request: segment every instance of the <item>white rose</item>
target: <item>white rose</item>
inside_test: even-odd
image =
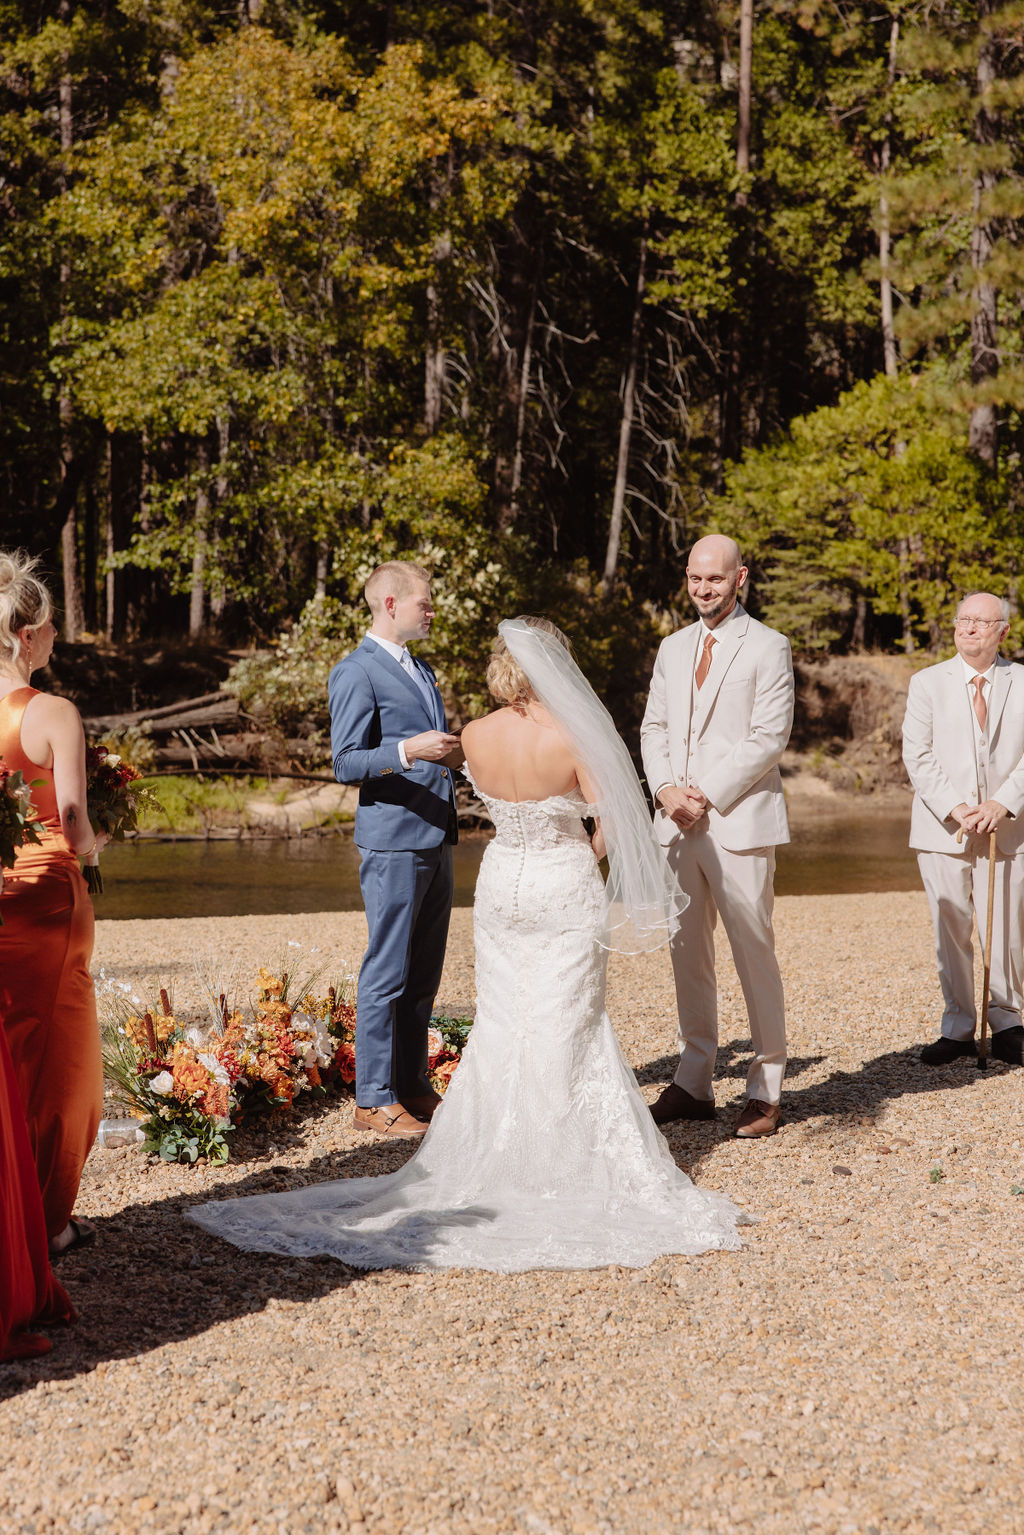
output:
[[[157,1094],[163,1096],[169,1095],[173,1089],[173,1078],[171,1073],[167,1071],[162,1071],[150,1081],[150,1089]]]
[[[198,1060],[211,1075],[217,1084],[225,1086],[230,1085],[230,1079],[228,1073],[216,1057],[208,1053],[198,1055]]]

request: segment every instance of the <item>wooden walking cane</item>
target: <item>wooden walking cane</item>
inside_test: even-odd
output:
[[[990,980],[995,880],[996,845],[997,832],[993,829],[989,835],[989,872],[983,966],[983,987],[980,1034],[977,1061],[977,1068],[984,1073],[987,1069],[989,987]],[[964,841],[964,830],[961,826],[957,833],[957,843]]]
[[[989,987],[990,980],[996,857],[996,830],[991,830],[989,837],[989,869],[983,975],[983,990],[980,1035],[977,1063],[979,1071],[987,1070]]]

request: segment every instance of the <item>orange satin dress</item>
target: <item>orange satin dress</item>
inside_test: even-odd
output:
[[[77,1317],[68,1296],[52,1274],[39,1187],[18,1086],[4,1031],[0,1028],[0,1359],[15,1359],[49,1351],[50,1340],[25,1330],[34,1326],[74,1321]]]
[[[94,986],[89,970],[94,938],[94,911],[77,859],[62,833],[52,773],[29,760],[21,746],[21,725],[24,711],[38,690],[29,687],[16,689],[0,701],[0,753],[10,770],[21,769],[26,782],[43,780],[31,790],[41,835],[40,845],[27,844],[16,851],[14,869],[6,872],[0,903],[0,1021],[10,1048],[41,1189],[47,1235],[51,1239],[65,1229],[73,1211],[84,1163],[95,1139],[103,1102],[103,1075]]]

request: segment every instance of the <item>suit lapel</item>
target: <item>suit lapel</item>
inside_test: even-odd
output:
[[[975,719],[959,656],[954,656],[945,666],[941,680],[942,707],[936,711],[936,730],[949,730],[955,733],[955,745],[963,763],[964,781],[974,783],[976,792],[981,792],[978,780],[978,765],[974,733]]]
[[[686,630],[679,654],[680,658],[679,664],[682,668],[682,690],[685,702],[688,750],[691,738],[695,695],[694,678],[697,646],[700,640],[701,628],[700,623],[695,623]]]
[[[997,660],[991,688],[986,725],[989,741],[994,740],[1000,719],[1010,691],[1012,671],[1011,664],[1000,659]]]
[[[397,679],[410,696],[417,702],[422,711],[430,717],[430,710],[425,697],[422,691],[399,663],[382,647],[374,643],[368,636],[363,642],[363,648],[367,651],[369,659],[383,670],[389,679],[393,680]]]
[[[712,650],[712,665],[700,694],[703,717],[700,729],[702,733],[711,717],[718,694],[727,673],[739,652],[749,626],[749,616],[743,613],[741,618],[736,618],[719,636],[716,632],[716,647],[720,647],[718,655]]]

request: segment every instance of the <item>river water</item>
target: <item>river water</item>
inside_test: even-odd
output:
[[[112,846],[103,853],[104,894],[95,900],[98,919],[240,915],[360,909],[359,856],[349,834],[286,840],[151,841]],[[775,890],[780,896],[899,891],[921,888],[915,858],[908,848],[909,804],[906,812],[868,809],[837,815],[793,813],[793,842],[779,849]],[[483,833],[464,835],[455,851],[455,905],[471,906],[478,867],[489,837]]]

